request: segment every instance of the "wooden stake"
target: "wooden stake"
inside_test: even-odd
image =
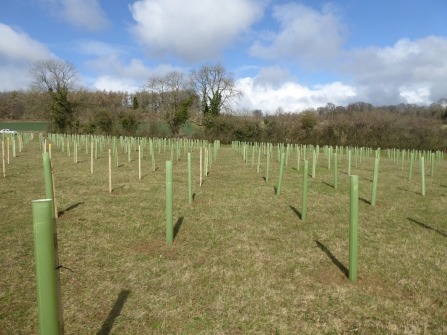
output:
[[[4,141],[2,141],[2,161],[3,173],[3,177],[6,177],[5,159],[4,146]]]
[[[94,170],[93,165],[94,153],[93,146],[94,144],[92,140],[91,145],[91,174],[93,174],[93,168]]]
[[[203,185],[202,184],[202,147],[200,147],[200,165],[199,163],[200,169],[200,175],[199,186]]]
[[[141,145],[139,145],[138,148],[139,148],[138,151],[140,152],[138,152],[139,168],[139,180],[141,180]]]
[[[55,189],[55,182],[54,171],[54,167],[52,162],[50,158],[50,163],[52,178],[52,187],[53,191],[54,213],[54,217],[57,218],[58,218],[58,213],[56,200]]]
[[[10,162],[10,152],[9,148],[10,144],[9,137],[7,137],[7,163],[9,166]]]

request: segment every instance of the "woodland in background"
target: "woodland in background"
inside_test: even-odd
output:
[[[413,104],[403,104],[377,107],[363,102],[352,103],[345,107],[329,103],[324,107],[304,111],[300,113],[285,112],[281,107],[272,115],[265,115],[262,110],[232,112],[226,111],[216,115],[210,115],[204,118],[201,110],[200,99],[196,99],[193,105],[189,108],[188,121],[198,126],[193,137],[213,139],[220,139],[224,144],[236,140],[252,142],[268,141],[274,143],[300,143],[307,144],[380,147],[384,148],[393,147],[411,149],[445,150],[447,146],[447,100],[443,99],[428,106],[421,106]],[[165,120],[165,116],[152,105],[153,94],[146,91],[130,94],[122,92],[91,91],[81,89],[69,93],[68,98],[73,109],[74,124],[71,132],[94,134],[153,136],[170,136],[163,132],[155,125]],[[51,121],[52,100],[49,94],[24,91],[0,92],[0,121]],[[146,127],[137,131],[139,122],[145,122]]]

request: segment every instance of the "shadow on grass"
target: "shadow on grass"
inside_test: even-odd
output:
[[[396,188],[399,190],[400,190],[412,193],[419,195],[421,195],[421,192],[410,191],[410,190],[399,187]]]
[[[58,211],[58,217],[59,217],[66,213],[67,212],[68,212],[76,208],[80,205],[84,204],[84,202],[79,202],[70,206],[64,210],[60,211]]]
[[[360,198],[359,196],[359,200],[360,200],[367,204],[371,205],[371,202],[363,198]]]
[[[194,202],[196,195],[196,193],[193,193],[192,195],[192,199]]]
[[[334,186],[328,183],[323,181],[322,183],[330,187],[335,189]]]
[[[426,228],[426,229],[434,231],[439,234],[445,237],[447,237],[447,234],[439,230],[428,225],[418,221],[411,218],[406,218],[411,222],[420,225],[422,227]]]
[[[349,277],[349,270],[333,255],[327,247],[317,240],[315,240],[315,241],[317,245],[331,260],[342,272],[348,279]]]
[[[122,309],[131,291],[127,290],[122,290],[119,295],[117,300],[116,301],[107,318],[102,325],[101,329],[97,333],[96,335],[106,335],[110,334],[112,328],[116,318],[120,315]]]
[[[302,217],[301,213],[294,207],[290,205],[289,206],[297,216],[301,219]]]
[[[174,227],[173,232],[173,238],[175,239],[180,229],[184,219],[184,217],[180,217],[177,221]]]

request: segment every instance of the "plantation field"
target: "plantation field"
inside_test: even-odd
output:
[[[44,131],[46,130],[49,123],[50,122],[0,122],[0,129],[7,129],[24,132],[33,131]]]
[[[199,150],[192,150],[194,202],[188,205],[186,154],[174,162],[174,243],[167,246],[165,239],[165,161],[170,158],[170,150],[155,151],[156,171],[152,171],[148,147],[144,152],[142,180],[138,180],[138,152],[132,152],[130,163],[125,153],[119,147],[119,167],[112,167],[113,193],[108,192],[108,157],[105,149],[94,162],[94,173],[90,174],[90,157],[81,145],[77,164],[53,144],[57,204],[60,215],[58,223],[59,252],[65,334],[392,334],[447,334],[447,163],[442,161],[430,177],[430,164],[426,165],[426,196],[421,196],[419,162],[415,161],[412,179],[408,180],[408,160],[403,169],[382,151],[376,207],[370,205],[374,156],[351,166],[351,173],[359,176],[359,242],[358,281],[350,282],[348,278],[349,180],[346,155],[339,164],[338,189],[333,188],[333,161],[330,171],[323,151],[319,155],[315,178],[309,178],[306,221],[301,220],[302,161],[298,172],[294,152],[285,168],[281,195],[275,195],[279,168],[275,147],[268,180],[264,180],[266,157],[262,155],[260,173],[251,164],[251,153],[247,162],[230,146],[221,146],[203,185],[199,187]],[[38,139],[34,139],[6,166],[6,178],[0,178],[0,270],[0,334],[38,334],[37,303],[31,200],[45,198],[42,159]]]

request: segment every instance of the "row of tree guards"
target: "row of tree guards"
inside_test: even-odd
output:
[[[73,156],[74,163],[78,163],[78,152],[84,149],[87,156],[90,151],[90,173],[94,174],[94,161],[99,158],[100,154],[108,147],[109,165],[109,192],[112,193],[112,167],[119,167],[119,152],[121,147],[121,152],[127,156],[127,162],[131,161],[132,152],[137,152],[138,158],[138,177],[141,181],[142,172],[141,163],[145,156],[145,151],[149,149],[149,155],[151,159],[152,171],[156,171],[155,153],[170,151],[170,161],[180,160],[182,153],[186,154],[192,151],[199,150],[200,154],[199,173],[199,185],[201,186],[203,182],[203,177],[207,176],[213,162],[217,158],[217,153],[220,143],[218,140],[212,144],[205,140],[177,139],[155,138],[116,137],[104,136],[74,135],[48,134],[48,140],[40,134],[40,147],[43,153],[48,151],[51,159],[51,145],[50,141],[56,144],[62,152],[66,152],[69,157]]]
[[[20,133],[16,135],[10,134],[6,134],[2,133],[2,139],[1,143],[2,153],[2,173],[3,177],[6,177],[6,166],[10,164],[10,159],[11,153],[13,158],[17,157],[17,148],[19,153],[21,153],[25,145],[27,144],[34,138],[33,133]]]
[[[91,173],[93,173],[93,162],[108,145],[109,169],[109,191],[112,192],[111,171],[113,166],[118,167],[118,148],[131,160],[131,152],[138,151],[139,180],[141,177],[141,160],[144,156],[144,151],[148,149],[152,162],[152,169],[155,170],[154,153],[170,150],[170,160],[166,161],[166,240],[169,245],[174,240],[173,221],[173,159],[179,160],[182,153],[187,154],[188,180],[188,204],[193,203],[192,186],[191,151],[200,150],[200,185],[202,185],[202,177],[208,175],[208,170],[217,156],[217,151],[220,146],[219,140],[212,145],[205,141],[182,139],[177,140],[165,139],[148,139],[144,138],[49,134],[47,138],[69,156],[73,155],[74,164],[78,162],[77,153],[84,148],[87,155],[90,151]],[[57,211],[51,154],[51,145],[44,136],[40,136],[40,147],[43,153],[43,162],[45,182],[46,199],[32,201],[35,248],[40,334],[64,334],[60,288],[59,271],[60,267],[58,255],[56,218]],[[232,147],[243,156],[244,162],[249,162],[251,153],[251,164],[253,168],[257,156],[256,172],[259,173],[261,168],[261,157],[265,157],[265,180],[269,181],[269,169],[275,149],[280,165],[276,192],[280,197],[284,168],[288,166],[293,153],[296,153],[296,170],[300,170],[301,161],[303,161],[303,176],[301,221],[306,219],[307,196],[309,169],[308,157],[312,163],[310,176],[315,179],[316,167],[321,149],[317,146],[273,144],[267,143],[249,143],[233,142]],[[334,189],[336,189],[338,171],[344,152],[348,164],[347,169],[350,179],[349,268],[349,280],[354,283],[357,279],[358,221],[358,176],[350,174],[352,165],[360,162],[374,154],[371,148],[330,147],[326,146],[322,148],[327,160],[327,168],[331,169],[331,158],[333,158],[334,180]],[[387,150],[388,158],[403,166],[406,159],[410,162],[408,179],[411,179],[415,158],[419,159],[422,182],[421,194],[425,195],[424,161],[427,156],[431,164],[431,176],[435,168],[443,158],[443,152],[421,152],[391,149]],[[380,147],[375,152],[371,205],[375,205],[377,191],[378,171],[381,152]],[[17,138],[20,152],[24,145],[33,138],[31,134],[20,134]],[[5,141],[2,140],[3,161],[5,161],[4,148]],[[13,140],[6,140],[8,149]]]
[[[36,265],[36,272],[40,334],[59,335],[64,334],[64,327],[60,289],[58,246],[57,245],[57,228],[56,224],[57,210],[55,199],[55,190],[51,157],[51,144],[44,137],[40,135],[40,147],[43,152],[43,159],[46,199],[34,200],[32,204]],[[79,145],[86,145],[86,153],[88,153],[88,143],[90,143],[91,160],[98,158],[95,148],[96,143],[103,143],[107,142],[112,144],[112,148],[108,149],[109,155],[109,172],[112,167],[112,150],[117,154],[117,145],[118,141],[125,152],[129,152],[138,146],[139,166],[139,179],[141,179],[141,159],[145,147],[149,147],[151,158],[155,150],[162,151],[171,150],[171,161],[166,161],[166,243],[173,243],[173,196],[172,161],[174,150],[176,151],[176,159],[179,160],[181,149],[187,150],[188,168],[188,201],[190,205],[193,201],[192,192],[192,175],[191,150],[200,150],[200,186],[202,182],[202,177],[207,176],[208,172],[217,156],[217,151],[220,146],[220,141],[215,141],[212,145],[204,141],[160,139],[110,138],[93,138],[89,141],[88,137],[56,135],[50,134],[48,138],[56,144],[67,143],[67,152],[70,156],[70,140],[74,145],[73,154],[76,158]],[[112,192],[111,183],[111,174],[109,174],[109,191]],[[93,174],[93,162],[90,169]],[[64,141],[57,141],[62,137]]]
[[[254,167],[255,161],[255,157],[257,157],[256,170],[259,174],[261,163],[261,156],[266,156],[265,167],[265,181],[269,180],[270,163],[274,156],[274,151],[276,151],[277,161],[280,162],[280,168],[278,180],[277,195],[281,193],[283,168],[289,166],[289,162],[293,157],[293,153],[295,153],[295,169],[300,172],[301,162],[306,162],[308,157],[312,163],[310,176],[315,179],[316,173],[316,168],[321,150],[319,146],[291,144],[280,144],[274,145],[270,143],[250,143],[235,141],[232,144],[233,149],[241,154],[244,161],[249,163],[251,156],[251,167]],[[327,162],[327,169],[331,170],[331,163],[333,160],[334,177],[334,181],[333,185],[334,189],[338,189],[338,172],[344,153],[346,161],[346,172],[350,177],[351,173],[351,166],[357,168],[359,163],[370,157],[374,154],[375,157],[371,201],[371,205],[375,206],[377,195],[377,186],[379,174],[378,170],[381,154],[381,148],[376,149],[361,147],[338,147],[324,146],[322,149]],[[408,180],[412,179],[414,162],[419,159],[419,167],[421,182],[421,195],[425,195],[425,169],[426,161],[430,162],[430,176],[434,176],[435,170],[439,163],[443,161],[444,152],[440,151],[433,152],[429,151],[425,151],[392,149],[386,149],[387,156],[395,162],[404,171],[405,163],[409,163],[408,172]]]
[[[358,241],[358,194],[359,188],[357,175],[351,175],[351,167],[354,163],[357,168],[358,163],[371,156],[374,151],[370,148],[334,147],[324,146],[323,151],[327,161],[327,168],[331,170],[331,158],[333,158],[334,180],[334,189],[338,189],[338,169],[344,152],[346,153],[347,167],[347,173],[350,177],[350,214],[349,237],[349,280],[354,283],[357,279]],[[305,156],[311,158],[312,164],[311,177],[315,179],[317,162],[320,151],[319,146],[291,145],[277,144],[276,149],[279,165],[278,183],[276,189],[277,196],[281,194],[284,169],[292,156],[292,152],[296,152],[296,170],[300,171],[301,154],[303,162],[302,202],[301,213],[301,220],[305,221],[307,213],[308,167],[309,163]],[[421,152],[392,149],[387,151],[388,158],[399,164],[400,159],[403,172],[405,157],[408,157],[409,167],[408,179],[411,179],[415,155],[419,158],[421,177],[421,195],[425,195],[425,157],[429,157],[431,165],[431,176],[433,176],[435,167],[443,160],[443,152]],[[241,154],[244,161],[248,163],[251,155],[251,165],[253,169],[257,157],[256,173],[260,172],[261,155],[266,156],[265,170],[265,180],[269,181],[269,170],[275,146],[269,143],[247,143],[234,141],[232,145],[233,149]],[[375,206],[377,197],[377,189],[379,173],[379,163],[382,149],[378,148],[375,152],[371,198],[370,206]],[[354,162],[351,161],[354,152]]]

